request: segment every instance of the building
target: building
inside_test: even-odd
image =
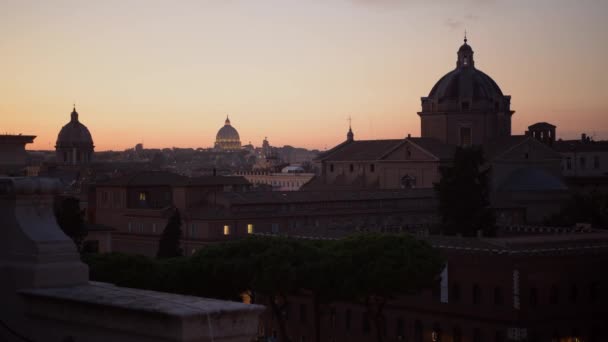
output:
[[[295,191],[299,190],[309,182],[316,175],[313,173],[306,173],[301,167],[291,166],[287,166],[282,169],[281,172],[263,172],[265,171],[241,172],[237,173],[237,175],[245,177],[254,187],[265,188],[271,189],[273,191]]]
[[[232,152],[241,150],[241,143],[238,131],[232,126],[228,116],[225,121],[225,125],[219,130],[216,136],[215,147],[216,150],[228,152]]]
[[[604,323],[608,320],[608,298],[605,294],[608,283],[606,272],[596,272],[608,262],[608,232],[595,230],[577,231],[570,228],[527,227],[503,227],[502,236],[495,238],[468,238],[427,236],[421,238],[439,250],[447,260],[446,266],[437,285],[418,294],[393,298],[384,305],[384,325],[384,341],[446,342],[569,341],[599,342],[608,340],[608,332]],[[322,305],[320,324],[323,341],[376,341],[376,334],[367,314],[365,304],[335,302]],[[292,341],[314,340],[313,302],[307,295],[289,296],[282,313],[285,318],[288,334]],[[276,336],[279,328],[270,311],[263,315],[264,326],[263,331],[266,336]]]
[[[190,178],[166,172],[144,172],[96,184],[89,210],[89,219],[91,223],[113,228],[111,247],[113,251],[154,256],[157,251],[159,238],[171,215],[178,209],[182,219],[182,246],[188,256],[208,244],[244,237],[254,233],[288,233],[295,230],[314,232],[330,227],[333,232],[352,232],[365,227],[377,229],[402,229],[407,226],[436,224],[436,202],[429,189],[414,189],[410,191],[378,190],[328,192],[324,191],[249,191],[251,184],[242,176],[214,176]]]
[[[93,159],[94,153],[94,145],[92,137],[87,127],[80,122],[78,113],[74,106],[71,116],[71,121],[64,125],[58,135],[55,148],[56,150],[56,160],[58,164],[71,165],[89,164]]]
[[[476,68],[472,49],[466,38],[457,53],[456,68],[445,75],[434,85],[428,96],[421,98],[422,110],[418,114],[421,120],[421,137],[375,140],[356,140],[354,133],[350,127],[345,141],[320,155],[314,162],[320,177],[310,183],[311,187],[333,190],[342,188],[385,189],[432,188],[440,179],[440,168],[451,164],[457,147],[480,146],[483,150],[487,165],[491,170],[491,203],[498,213],[500,221],[505,223],[524,222],[538,222],[560,209],[560,205],[568,196],[568,188],[563,182],[560,168],[561,156],[548,145],[529,135],[511,135],[511,118],[514,113],[510,107],[510,96],[506,96],[492,78]]]
[[[590,137],[583,133],[580,140],[559,140],[554,142],[554,149],[563,155],[562,164],[562,170],[566,181],[573,190],[588,192],[596,190],[604,191],[608,191],[608,141],[594,141]]]
[[[27,153],[25,149],[25,145],[33,142],[36,136],[28,135],[14,135],[2,134],[0,137],[0,174],[22,174],[27,162]]]

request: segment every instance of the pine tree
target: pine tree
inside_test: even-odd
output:
[[[495,217],[489,205],[489,188],[488,184],[489,168],[483,169],[485,162],[481,148],[471,147],[469,148],[459,148],[455,154],[452,166],[440,168],[441,180],[435,186],[439,201],[439,209],[442,219],[442,230],[444,234],[452,235],[475,236],[479,230],[490,236],[495,234]]]
[[[180,247],[180,238],[182,233],[181,228],[182,223],[180,214],[177,208],[169,219],[167,224],[163,232],[159,241],[159,248],[157,254],[157,258],[167,258],[178,257],[183,255],[182,250]]]

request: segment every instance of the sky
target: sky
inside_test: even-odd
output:
[[[608,0],[258,0],[148,0],[64,1],[0,0],[0,133],[37,135],[37,139],[27,149],[53,149],[60,128],[68,122],[74,102],[82,120],[92,133],[97,150],[123,150],[143,141],[145,147],[211,147],[228,114],[244,145],[250,142],[258,147],[266,136],[273,146],[289,145],[321,149],[330,148],[345,139],[350,115],[356,139],[385,139],[420,135],[420,97],[426,96],[439,78],[453,69],[465,28],[475,53],[475,66],[492,77],[512,100],[514,134],[523,134],[527,126],[543,120],[557,125],[557,137],[572,139],[585,132],[600,140],[608,137]]]

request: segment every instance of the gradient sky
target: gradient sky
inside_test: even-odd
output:
[[[274,146],[290,145],[324,149],[344,140],[350,114],[356,139],[396,138],[419,134],[420,96],[425,96],[440,77],[455,67],[456,51],[461,44],[465,27],[475,54],[476,67],[489,74],[512,99],[514,134],[522,134],[528,125],[542,120],[558,125],[558,137],[573,138],[585,132],[608,140],[608,0],[234,0],[158,1],[152,0],[60,1],[0,0],[0,132],[38,135],[29,149],[53,149],[58,131],[68,120],[74,100],[82,121],[91,130],[97,150],[124,149],[142,141],[146,147],[211,147],[227,113],[244,142],[259,145],[266,135]]]

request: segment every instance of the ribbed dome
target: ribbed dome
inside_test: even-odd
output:
[[[221,140],[240,140],[240,138],[238,132],[235,128],[230,125],[224,125],[218,132],[216,136],[216,140],[220,141]]]
[[[504,95],[499,87],[493,79],[481,71],[472,66],[470,67],[459,67],[443,76],[434,86],[430,92],[428,97],[435,100],[439,103],[446,99],[450,99],[469,98],[475,100],[486,99],[491,101],[501,99]]]
[[[227,116],[224,126],[217,132],[216,138],[215,147],[220,150],[227,151],[235,151],[240,149],[241,147],[240,137],[237,130],[233,127],[232,127],[229,119]]]
[[[79,146],[93,146],[93,140],[91,134],[86,126],[79,122],[78,118],[78,114],[74,108],[73,112],[71,114],[71,121],[64,126],[63,126],[58,135],[56,145],[60,147]]]

